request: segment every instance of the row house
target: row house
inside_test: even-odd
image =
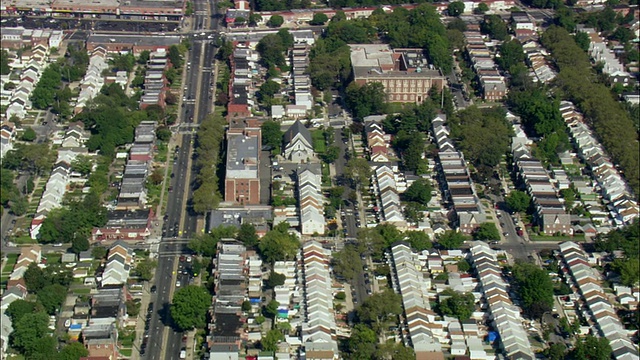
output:
[[[107,257],[107,261],[100,280],[101,286],[122,285],[126,284],[129,277],[130,270],[133,263],[135,254],[134,254],[132,249],[125,243],[121,241],[116,241],[110,248]]]
[[[144,209],[147,204],[147,194],[145,185],[153,157],[153,153],[156,137],[155,128],[156,124],[152,121],[143,121],[136,127],[135,132],[134,142],[129,151],[129,156],[123,173],[118,196],[116,209],[121,210],[127,210]]]
[[[381,162],[386,163],[390,161],[391,145],[390,147],[391,139],[391,135],[386,134],[381,124],[376,121],[365,122],[365,131],[367,140],[367,144],[371,161],[375,163]]]
[[[78,182],[83,182],[87,179],[78,174],[71,171],[71,165],[77,156],[82,155],[88,155],[88,151],[84,144],[89,138],[89,134],[84,129],[82,123],[71,123],[65,133],[65,136],[58,151],[56,162],[53,167],[51,174],[47,182],[30,227],[30,237],[37,240],[42,223],[52,209],[60,207],[68,187],[72,181]]]
[[[444,196],[450,203],[454,212],[453,217],[460,231],[465,234],[472,234],[481,224],[487,220],[482,206],[478,197],[465,160],[462,153],[456,150],[454,143],[449,137],[450,130],[446,125],[446,116],[443,114],[439,114],[432,121],[432,132],[434,141],[438,147],[438,168],[439,172],[438,177]]]
[[[181,36],[163,35],[152,35],[146,34],[142,36],[135,34],[122,35],[113,33],[105,34],[92,33],[87,37],[86,46],[88,51],[92,51],[97,47],[103,47],[110,53],[126,53],[130,52],[137,56],[144,51],[154,52],[159,51],[167,51],[171,46],[180,44]]]
[[[89,63],[87,71],[79,86],[80,90],[74,111],[77,114],[81,112],[88,101],[94,98],[101,90],[105,82],[102,72],[110,67],[107,58],[107,51],[102,47],[96,47],[90,54]]]
[[[535,359],[528,336],[522,324],[521,310],[511,302],[509,295],[508,284],[503,280],[496,254],[486,243],[479,241],[473,241],[471,248],[471,257],[473,268],[479,280],[484,302],[488,312],[491,325],[499,334],[501,348],[508,359],[529,360]]]
[[[247,293],[247,252],[246,247],[232,239],[223,239],[217,244],[218,252],[214,261],[213,275],[215,280],[215,291],[216,295],[213,299],[212,317],[212,322],[209,326],[209,335],[207,339],[210,351],[210,359],[227,358],[226,354],[237,357],[244,334],[242,328],[243,321],[241,306]]]
[[[528,193],[531,197],[535,208],[535,221],[545,235],[553,235],[559,233],[573,235],[573,230],[571,226],[570,215],[566,213],[564,203],[558,195],[557,190],[554,186],[549,175],[539,160],[534,158],[527,143],[526,138],[518,137],[513,137],[511,147],[514,163],[513,165],[518,177],[524,185]]]
[[[26,271],[31,263],[40,264],[42,260],[42,248],[38,245],[30,245],[30,246],[22,248],[9,278],[9,282],[17,280],[22,279]],[[7,289],[9,289],[10,285],[7,285]]]
[[[403,335],[406,335],[405,343],[410,345],[414,350],[417,359],[445,359],[440,343],[436,338],[432,330],[434,325],[436,313],[430,307],[428,286],[420,269],[422,267],[417,255],[413,252],[408,244],[401,242],[392,247],[388,265],[392,270],[393,290],[401,295],[405,319]]]
[[[15,139],[17,132],[14,124],[10,122],[3,122],[0,126],[0,158],[1,160],[8,151],[13,149],[13,142]]]
[[[299,167],[297,171],[298,189],[298,196],[300,216],[300,226],[302,235],[324,234],[326,224],[324,216],[324,197],[322,193],[322,188],[321,175],[309,167]]]
[[[311,92],[311,80],[307,72],[307,68],[309,64],[309,60],[308,56],[310,47],[307,43],[302,42],[294,44],[291,54],[292,77],[295,97],[295,105],[304,106],[307,111],[313,109],[314,101]]]
[[[88,351],[89,359],[95,358],[104,359],[116,359],[120,356],[118,344],[118,330],[116,324],[113,322],[96,322],[82,329],[81,336],[81,342]]]
[[[300,332],[307,359],[317,359],[336,360],[340,358],[336,333],[335,315],[333,309],[333,301],[332,280],[329,267],[331,256],[330,251],[324,249],[320,243],[311,241],[304,244],[301,252],[304,290],[304,304],[301,308],[303,315],[303,321]]]
[[[555,78],[557,74],[555,70],[553,70],[547,58],[550,55],[542,48],[538,42],[534,41],[529,41],[523,44],[523,49],[527,59],[527,64],[531,69],[530,76],[534,82],[539,82],[545,84],[549,82]]]
[[[299,263],[298,261],[278,261],[274,263],[273,272],[281,274],[285,276],[285,281],[283,285],[276,286],[274,289],[275,300],[280,304],[278,308],[286,309],[288,314],[292,304],[299,304],[302,300],[302,293],[300,287],[297,285],[302,282],[298,280],[301,276],[301,272],[298,267]]]
[[[114,210],[107,213],[107,222],[102,228],[93,228],[91,239],[95,242],[109,242],[118,240],[131,241],[138,241],[145,240],[151,234],[152,222],[156,217],[152,209],[137,209],[135,210]]]
[[[480,4],[486,4],[490,11],[497,12],[507,11],[516,5],[514,0],[465,0],[461,2],[464,4],[464,13],[469,15],[473,14]],[[444,10],[439,8],[441,4],[435,3],[433,5],[438,7],[440,12],[443,12]]]
[[[150,57],[147,70],[145,75],[144,86],[144,91],[140,101],[140,108],[143,109],[151,105],[157,105],[164,109],[166,105],[165,99],[168,85],[168,82],[165,76],[165,71],[171,63],[167,61],[167,52],[163,49],[158,49],[157,51],[150,53]]]
[[[372,176],[372,184],[374,187],[379,201],[377,201],[380,207],[383,222],[393,224],[401,229],[406,229],[408,225],[404,217],[397,186],[396,174],[388,165],[383,165],[376,168]]]
[[[313,149],[313,140],[310,131],[297,119],[291,127],[284,133],[284,157],[289,160],[295,163],[303,163],[315,158],[315,153]]]
[[[613,84],[619,83],[625,86],[633,84],[635,80],[633,76],[625,70],[623,63],[616,57],[613,51],[608,48],[608,44],[594,28],[587,28],[583,26],[579,26],[577,30],[585,33],[590,37],[589,52],[588,50],[590,56],[595,63],[602,63],[603,65],[602,72],[607,75]]]
[[[47,45],[37,45],[30,51],[28,55],[24,54],[21,60],[22,67],[19,82],[13,91],[7,108],[5,113],[7,118],[15,116],[22,120],[27,115],[27,111],[32,108],[32,103],[30,98],[32,93],[40,79],[40,77],[47,66],[47,62],[49,54],[49,49]]]
[[[0,46],[4,49],[18,49],[26,47],[35,47],[38,45],[43,45],[49,48],[54,47],[59,48],[64,37],[64,34],[62,30],[43,29],[26,29],[23,27],[17,27],[13,28],[7,27],[3,27],[0,39]]]
[[[246,267],[248,270],[247,278],[248,276],[247,295],[252,305],[260,304],[261,299],[262,295],[263,275],[262,267],[263,263],[260,257],[255,253],[251,254],[248,254],[246,262]]]
[[[237,44],[232,55],[230,60],[231,66],[231,76],[229,82],[229,89],[227,110],[227,114],[228,119],[236,117],[247,117],[252,115],[251,110],[255,104],[253,100],[253,95],[255,91],[252,78],[255,70],[257,70],[257,65],[259,58],[258,54],[252,50],[245,44]]]
[[[583,306],[582,314],[594,327],[594,333],[607,339],[613,351],[612,355],[617,360],[627,360],[638,359],[638,352],[635,345],[630,340],[630,336],[617,316],[614,308],[609,301],[607,295],[599,284],[598,277],[594,270],[589,264],[585,253],[578,244],[571,242],[560,243],[560,254],[562,261],[562,273],[571,287],[577,291],[581,298]]]
[[[464,33],[466,45],[467,55],[477,76],[478,82],[481,87],[482,95],[484,100],[493,101],[501,101],[507,94],[507,86],[506,79],[499,73],[497,64],[495,63],[491,54],[485,42],[483,35],[476,31],[468,31]]]
[[[570,134],[573,143],[582,161],[587,164],[591,171],[591,176],[597,184],[602,196],[606,201],[609,214],[613,220],[613,226],[621,226],[632,223],[639,216],[640,208],[627,183],[611,160],[602,146],[586,123],[583,116],[571,102],[563,101],[560,105],[560,111]]]

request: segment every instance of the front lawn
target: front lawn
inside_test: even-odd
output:
[[[325,153],[326,149],[326,145],[323,130],[319,129],[311,131],[313,146],[315,152],[319,154]]]

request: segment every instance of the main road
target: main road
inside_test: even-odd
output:
[[[195,135],[178,133],[174,135],[181,138],[179,150],[169,149],[171,156],[175,156],[173,167],[173,176],[170,180],[172,189],[169,196],[165,217],[162,241],[159,245],[159,255],[155,278],[157,290],[154,309],[149,328],[149,340],[145,357],[154,360],[178,360],[182,347],[182,333],[175,330],[169,316],[169,308],[177,281],[184,285],[188,284],[188,278],[178,272],[178,262],[177,255],[187,253],[186,242],[173,240],[176,238],[189,238],[195,234],[198,216],[189,208],[189,200],[192,195],[195,176],[192,157]],[[189,52],[186,79],[184,85],[184,96],[180,119],[183,124],[198,124],[211,112],[214,90],[212,70],[216,48],[210,44],[214,43],[203,37],[191,41],[191,48]],[[194,1],[195,14],[192,18],[193,31],[217,29],[218,23],[215,5],[204,0]]]

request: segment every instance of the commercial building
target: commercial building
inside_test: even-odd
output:
[[[230,128],[227,132],[227,152],[225,186],[225,202],[246,205],[256,205],[260,203],[259,154],[261,147],[261,129],[257,128]]]
[[[434,87],[440,92],[445,86],[445,77],[426,60],[422,49],[393,49],[388,45],[364,44],[350,44],[352,68],[355,82],[361,85],[368,83],[380,82],[384,87],[389,102],[404,102],[421,103],[428,98],[430,89]]]
[[[88,38],[86,43],[87,51],[91,52],[99,45],[111,53],[130,52],[137,56],[144,51],[154,52],[161,49],[168,50],[171,45],[178,45],[180,42],[180,36],[171,36],[149,35],[141,36],[113,34],[91,34]]]

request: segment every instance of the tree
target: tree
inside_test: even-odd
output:
[[[402,306],[401,297],[390,289],[387,289],[383,292],[374,294],[366,299],[360,307],[356,310],[356,314],[359,321],[368,325],[378,334],[382,333],[385,329],[386,320],[393,319],[402,313]]]
[[[323,25],[329,20],[326,14],[318,12],[316,12],[313,17],[311,21],[309,23],[312,25]]]
[[[262,312],[265,317],[273,319],[277,316],[278,308],[280,304],[275,300],[271,300],[267,305],[263,307]]]
[[[30,263],[25,272],[23,277],[28,291],[36,293],[40,291],[43,287],[47,285],[47,281],[44,276],[43,270],[38,267],[36,263]]]
[[[490,15],[485,18],[481,24],[481,29],[483,33],[490,35],[494,39],[502,41],[506,40],[508,35],[508,31],[507,26],[500,16],[496,15]]]
[[[38,312],[26,314],[16,323],[12,324],[14,329],[10,336],[10,340],[12,347],[24,354],[28,357],[34,354],[38,349],[38,344],[44,340],[44,338],[50,338],[50,330],[48,329],[49,317],[46,312]]]
[[[324,162],[330,164],[335,162],[338,158],[340,154],[340,149],[338,146],[332,145],[327,147],[325,152],[319,156],[321,156],[321,157]]]
[[[28,203],[27,198],[16,193],[13,197],[15,198],[10,201],[10,207],[11,213],[12,213],[17,216],[21,216],[25,214],[28,210]]]
[[[259,238],[256,232],[256,229],[254,225],[247,223],[243,223],[240,227],[236,239],[242,242],[247,248],[251,248],[257,245],[259,241]]]
[[[22,142],[23,141],[32,142],[37,138],[37,135],[35,131],[32,127],[27,127],[21,137]]]
[[[518,190],[515,190],[510,192],[507,196],[505,200],[508,207],[513,213],[516,213],[526,211],[530,206],[531,201],[531,197],[526,193]]]
[[[490,240],[500,240],[500,233],[498,229],[494,223],[486,222],[488,223],[482,223],[475,232],[473,236],[475,240],[479,240],[483,241]]]
[[[457,263],[458,271],[461,273],[465,273],[471,270],[471,266],[467,260],[463,259]]]
[[[273,228],[273,229],[263,236],[258,246],[260,252],[262,256],[267,262],[272,263],[276,261],[282,261],[294,258],[300,246],[297,236],[288,232],[288,223],[281,223]]]
[[[346,89],[345,103],[356,119],[362,119],[366,116],[385,113],[387,105],[386,100],[386,94],[384,90],[384,86],[378,82],[374,82],[360,85],[353,81]]]
[[[71,342],[63,347],[60,351],[57,358],[59,360],[78,360],[83,357],[87,357],[89,354],[89,352],[82,343],[78,342]]]
[[[244,312],[247,312],[251,310],[252,306],[250,301],[249,300],[244,300],[241,306],[241,310]]]
[[[206,324],[206,318],[207,312],[211,304],[211,297],[208,292],[204,287],[193,285],[189,285],[178,290],[174,295],[170,310],[171,317],[178,328],[183,331],[195,328],[203,328]]]
[[[266,107],[270,106],[272,101],[275,94],[279,93],[280,89],[280,84],[272,80],[268,80],[262,84],[257,95],[259,101],[261,101]]]
[[[403,194],[404,200],[409,201],[416,202],[422,205],[427,206],[432,197],[432,193],[433,189],[431,183],[428,179],[420,178],[412,183]]]
[[[178,45],[171,45],[169,48],[168,57],[172,65],[177,68],[181,68],[183,64],[183,59],[182,54]]]
[[[465,242],[466,238],[463,234],[458,232],[454,230],[447,231],[438,238],[438,244],[446,249],[455,249],[459,248]]]
[[[72,252],[78,254],[89,249],[90,248],[90,244],[86,236],[78,236],[72,239],[72,244],[71,248]]]
[[[0,54],[0,75],[9,75],[11,71],[11,68],[9,64],[10,57],[9,53],[6,49],[2,49],[1,53]]]
[[[284,285],[284,284],[286,280],[286,275],[274,272],[271,272],[271,273],[267,281],[267,287],[272,289],[276,287],[277,286]]]
[[[596,337],[592,335],[587,335],[582,341],[578,341],[574,349],[569,354],[568,358],[571,360],[576,360],[580,359],[587,360],[606,360],[611,359],[612,349],[607,339],[603,337]]]
[[[635,286],[638,282],[640,278],[640,258],[630,256],[630,254],[624,254],[628,257],[624,259],[617,259],[613,261],[612,268],[613,270],[620,274],[621,278],[620,280],[623,285],[628,286]]]
[[[268,21],[267,22],[267,26],[274,28],[277,28],[284,24],[284,19],[282,16],[278,15],[272,15]]]
[[[474,9],[474,13],[479,14],[483,14],[489,11],[489,6],[484,3],[479,3],[477,7]]]
[[[100,260],[105,258],[107,254],[108,250],[104,247],[100,246],[96,246],[92,249],[91,253],[93,258],[97,260]]]
[[[495,59],[501,67],[505,70],[509,71],[513,65],[524,63],[525,55],[521,44],[518,40],[514,39],[515,40],[508,41],[501,44],[499,48],[500,56]]]
[[[135,272],[140,279],[144,281],[150,281],[153,277],[154,270],[157,266],[157,262],[151,259],[145,258],[137,264],[136,269],[135,267]]]
[[[38,303],[20,299],[14,301],[9,305],[5,311],[5,314],[10,318],[12,323],[15,324],[19,322],[22,317],[28,314],[34,313],[40,306]]]
[[[371,168],[367,160],[363,158],[354,157],[349,159],[347,163],[344,171],[347,178],[354,182],[355,184],[359,184],[364,186],[368,185],[372,172]]]
[[[93,168],[93,161],[92,157],[84,155],[79,155],[72,161],[71,166],[72,170],[79,173],[83,176],[88,176],[91,172]]]
[[[514,277],[518,285],[518,293],[522,300],[524,310],[533,318],[540,318],[545,312],[550,310],[553,306],[553,284],[546,271],[530,263],[519,262],[514,266],[513,271]]]
[[[67,294],[67,288],[59,284],[53,284],[45,286],[41,291],[37,292],[38,300],[42,305],[47,313],[51,315],[54,315],[65,299]]]
[[[263,351],[276,352],[278,349],[278,343],[284,340],[285,338],[281,331],[277,329],[273,329],[268,331],[266,335],[260,340],[261,347]]]
[[[247,23],[247,19],[241,16],[239,16],[234,19],[234,25],[237,26],[241,26]]]
[[[354,280],[362,271],[363,266],[359,251],[357,250],[355,246],[351,244],[347,244],[339,252],[335,253],[332,259],[332,266],[336,275],[341,277],[348,281]]]
[[[251,26],[257,26],[263,19],[261,15],[257,13],[252,12],[249,16],[249,20],[248,18],[249,24]]]
[[[411,247],[417,251],[421,251],[429,249],[433,246],[430,240],[428,235],[422,231],[412,230],[404,232],[404,236],[406,241],[410,243]]]
[[[270,120],[266,120],[261,126],[262,133],[262,144],[268,146],[269,146],[273,149],[280,149],[283,139],[284,134],[282,131],[278,122]]]
[[[146,64],[149,61],[150,57],[150,51],[146,50],[145,50],[141,52],[140,53],[138,56],[137,62],[142,65]]]
[[[347,347],[350,359],[359,360],[365,360],[372,359],[375,351],[376,350],[377,338],[375,331],[371,329],[364,324],[355,325],[347,342]]]
[[[567,352],[567,346],[561,343],[553,343],[555,344],[551,344],[549,348],[545,350],[544,355],[550,360],[564,360]]]
[[[475,297],[470,293],[462,294],[452,290],[448,289],[439,294],[440,303],[438,308],[441,314],[447,316],[452,316],[457,318],[461,321],[468,320],[475,309]]]
[[[128,316],[133,317],[135,317],[139,315],[140,309],[140,303],[132,300],[127,300],[125,303]]]
[[[447,8],[448,15],[451,16],[457,17],[461,15],[464,11],[465,10],[465,6],[463,2],[457,1],[456,1],[449,3],[449,4]]]

